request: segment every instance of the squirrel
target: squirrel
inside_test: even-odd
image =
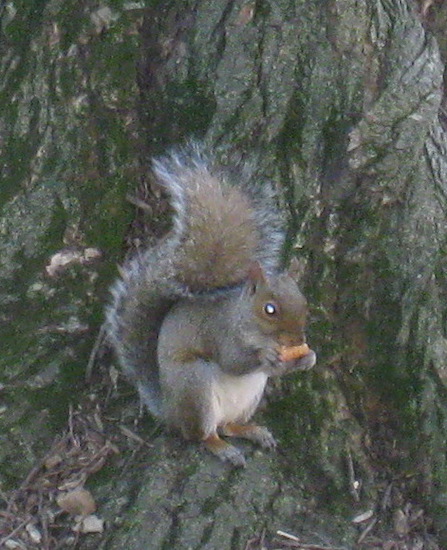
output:
[[[316,361],[316,354],[308,348],[304,357],[291,360],[282,359],[281,349],[304,344],[307,303],[293,278],[280,270],[280,258],[285,236],[282,216],[276,204],[276,195],[271,185],[257,183],[248,166],[236,166],[236,170],[222,168],[202,144],[191,143],[153,161],[155,179],[168,194],[174,212],[171,231],[153,247],[140,251],[121,268],[120,277],[112,288],[112,300],[106,311],[106,332],[124,373],[137,388],[141,399],[151,414],[182,434],[184,438],[203,442],[206,448],[221,459],[237,466],[245,466],[245,454],[220,436],[233,436],[251,440],[265,448],[275,448],[276,441],[268,429],[248,422],[259,404],[269,377],[312,368]]]

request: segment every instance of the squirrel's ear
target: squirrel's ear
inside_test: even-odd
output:
[[[258,285],[266,283],[266,277],[264,271],[262,267],[258,261],[255,261],[250,264],[248,272],[248,281],[250,285],[251,293],[255,292]]]

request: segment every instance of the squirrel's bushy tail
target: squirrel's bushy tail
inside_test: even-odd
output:
[[[130,380],[138,389],[142,401],[156,418],[162,415],[161,398],[157,362],[157,340],[159,329],[166,314],[183,293],[182,289],[176,284],[172,272],[172,257],[169,252],[175,253],[176,247],[166,240],[162,246],[155,247],[135,256],[120,269],[121,276],[111,288],[112,300],[106,311],[106,331],[109,342],[113,347],[123,371]]]
[[[172,231],[156,246],[139,253],[121,268],[121,277],[112,288],[112,302],[106,312],[106,325],[108,337],[116,352],[124,372],[138,388],[143,402],[155,416],[161,415],[161,403],[157,361],[157,337],[163,318],[175,302],[184,297],[238,285],[246,279],[251,264],[257,260],[268,274],[278,269],[284,235],[281,218],[272,187],[253,181],[252,172],[248,166],[227,170],[220,168],[211,154],[206,153],[202,145],[190,144],[154,161],[153,167],[156,178],[169,194],[174,212]]]
[[[250,164],[237,166],[226,170],[217,164],[213,155],[205,150],[201,144],[192,143],[185,147],[174,150],[167,156],[154,161],[153,166],[157,179],[169,193],[174,211],[173,231],[181,243],[175,261],[180,282],[192,290],[210,290],[239,283],[246,278],[249,268],[253,261],[258,261],[267,272],[277,271],[284,238],[282,218],[276,204],[276,196],[270,183],[261,184],[254,180]]]

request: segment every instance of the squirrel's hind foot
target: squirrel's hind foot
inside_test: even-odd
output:
[[[221,460],[230,463],[235,467],[246,467],[246,461],[243,453],[236,447],[228,443],[222,439],[216,434],[212,434],[204,440],[204,444],[207,449]]]
[[[271,432],[266,427],[253,424],[248,424],[244,425],[235,423],[228,423],[221,428],[221,433],[226,436],[243,438],[252,441],[265,449],[273,449],[277,447],[277,443]]]

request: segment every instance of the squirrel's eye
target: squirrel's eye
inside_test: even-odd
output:
[[[271,316],[276,314],[277,310],[277,308],[275,304],[271,303],[266,303],[264,306],[264,311],[267,315]]]

